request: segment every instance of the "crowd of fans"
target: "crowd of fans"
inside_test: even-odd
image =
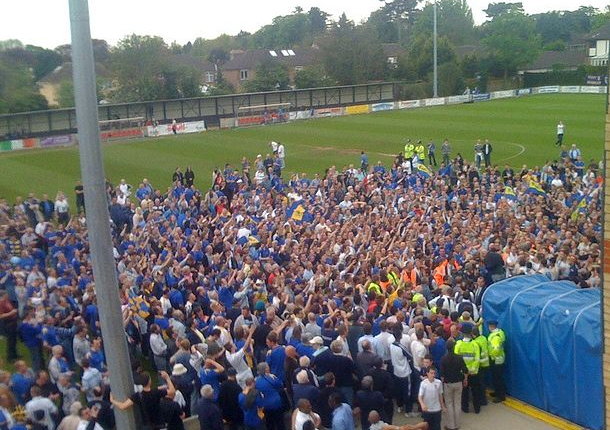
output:
[[[318,428],[392,430],[398,413],[416,420],[421,414],[426,422],[399,427],[440,429],[440,411],[452,406],[445,427],[459,428],[459,411],[470,412],[469,390],[476,414],[487,401],[480,385],[465,386],[457,407],[453,387],[451,404],[439,381],[460,386],[471,370],[454,352],[455,341],[482,338],[481,303],[486,286],[505,277],[541,272],[551,279],[569,279],[584,288],[600,286],[601,172],[595,162],[586,166],[563,149],[558,159],[539,168],[478,167],[459,156],[450,158],[447,140],[438,172],[430,171],[415,154],[400,154],[389,168],[380,162],[370,168],[363,152],[360,166],[329,167],[323,175],[285,174],[285,146],[275,143],[272,154],[214,171],[212,188],[203,192],[197,188],[193,169],[175,170],[169,189],[156,188],[145,179],[136,189],[122,180],[107,189],[125,330],[137,393],[128,399],[115,399],[110,392],[89,253],[82,184],[75,185],[76,207],[72,208],[61,191],[54,202],[46,196],[0,203],[0,319],[7,342],[7,362],[15,371],[0,370],[0,429],[74,429],[111,429],[114,425],[113,408],[136,408],[146,429],[181,429],[185,417],[197,415],[203,429],[245,429],[298,430]],[[17,353],[19,339],[30,353],[31,369]]]

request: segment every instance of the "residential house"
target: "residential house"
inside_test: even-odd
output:
[[[290,83],[293,83],[297,72],[308,66],[312,65],[315,60],[315,50],[310,48],[294,48],[296,49],[265,50],[231,51],[231,58],[222,67],[223,78],[234,87],[237,91],[241,91],[244,85],[247,81],[255,79],[257,66],[265,62],[277,62],[287,66]]]
[[[382,46],[385,58],[387,63],[390,68],[397,68],[399,64],[399,59],[406,54],[406,50],[398,43],[383,43]]]
[[[590,34],[589,39],[591,46],[589,49],[589,64],[596,66],[608,66],[608,61],[610,46],[610,22],[596,31]]]
[[[71,62],[65,62],[56,68],[51,72],[40,79],[37,83],[40,92],[47,100],[49,106],[59,106],[59,93],[61,86],[64,82],[71,82],[73,77],[72,64]],[[103,63],[97,62],[95,64],[95,72],[97,78],[109,78],[110,74],[108,68]]]
[[[202,81],[203,85],[207,86],[211,86],[216,82],[217,76],[217,66],[213,63],[201,58],[185,54],[177,54],[172,56],[172,62],[183,65],[192,67],[200,71],[202,75]]]
[[[559,68],[562,70],[569,71],[577,70],[581,66],[586,64],[587,60],[587,55],[586,50],[580,49],[568,49],[570,50],[558,51],[544,51],[532,62],[519,70],[519,74],[532,73],[543,73],[550,72]]]

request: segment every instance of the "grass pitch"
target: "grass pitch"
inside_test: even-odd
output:
[[[492,162],[501,165],[508,164],[519,167],[523,164],[533,166],[558,157],[559,151],[554,145],[557,121],[562,120],[566,126],[564,142],[578,144],[586,161],[590,159],[600,160],[603,154],[605,95],[589,95],[557,94],[533,96],[469,104],[375,113],[364,115],[302,121],[279,125],[207,132],[193,135],[183,135],[110,144],[104,146],[105,170],[108,178],[115,184],[123,177],[136,188],[143,177],[148,178],[154,186],[163,189],[169,185],[174,167],[191,165],[196,175],[195,183],[199,187],[209,187],[212,169],[228,163],[238,167],[242,156],[252,159],[258,154],[264,155],[270,151],[268,144],[271,140],[281,141],[286,147],[286,176],[293,172],[322,173],[331,165],[342,167],[351,163],[358,165],[360,150],[367,151],[371,164],[381,161],[388,166],[393,156],[403,149],[405,138],[437,142],[437,159],[440,159],[440,144],[445,137],[449,138],[455,154],[459,152],[468,160],[473,160],[473,145],[476,139],[490,139],[493,145]],[[0,196],[12,201],[16,195],[26,196],[28,192],[47,193],[53,198],[58,190],[64,191],[73,205],[73,186],[80,174],[77,147],[48,150],[33,150],[0,154]]]

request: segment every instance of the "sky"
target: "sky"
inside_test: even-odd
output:
[[[344,10],[348,17],[357,22],[367,18],[370,13],[381,6],[380,0],[228,0],[221,1],[199,0],[89,0],[92,38],[104,39],[112,45],[128,34],[155,35],[162,36],[168,44],[174,41],[183,44],[198,37],[213,38],[223,33],[236,34],[241,30],[252,32],[271,21],[273,17],[291,13],[297,5],[307,10],[314,5],[334,16],[335,20]],[[18,39],[25,43],[51,48],[70,42],[68,0],[0,0],[0,40]],[[581,2],[573,0],[522,0],[526,13],[532,14],[552,10],[575,10]],[[474,20],[478,24],[486,20],[483,11],[491,0],[467,0],[473,11]],[[603,8],[609,0],[582,0],[582,4]]]

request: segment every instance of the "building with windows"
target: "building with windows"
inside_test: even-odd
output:
[[[595,66],[607,66],[608,62],[610,43],[610,22],[600,28],[596,31],[590,34],[589,39],[590,43],[589,54],[589,64]]]
[[[237,50],[231,51],[229,60],[222,67],[223,78],[234,87],[237,92],[241,91],[246,82],[255,79],[256,75],[256,70],[262,63],[274,63],[276,62],[285,66],[288,72],[290,83],[293,84],[296,73],[315,62],[315,50],[310,48],[297,48],[293,49],[262,50],[251,50],[245,51]]]

